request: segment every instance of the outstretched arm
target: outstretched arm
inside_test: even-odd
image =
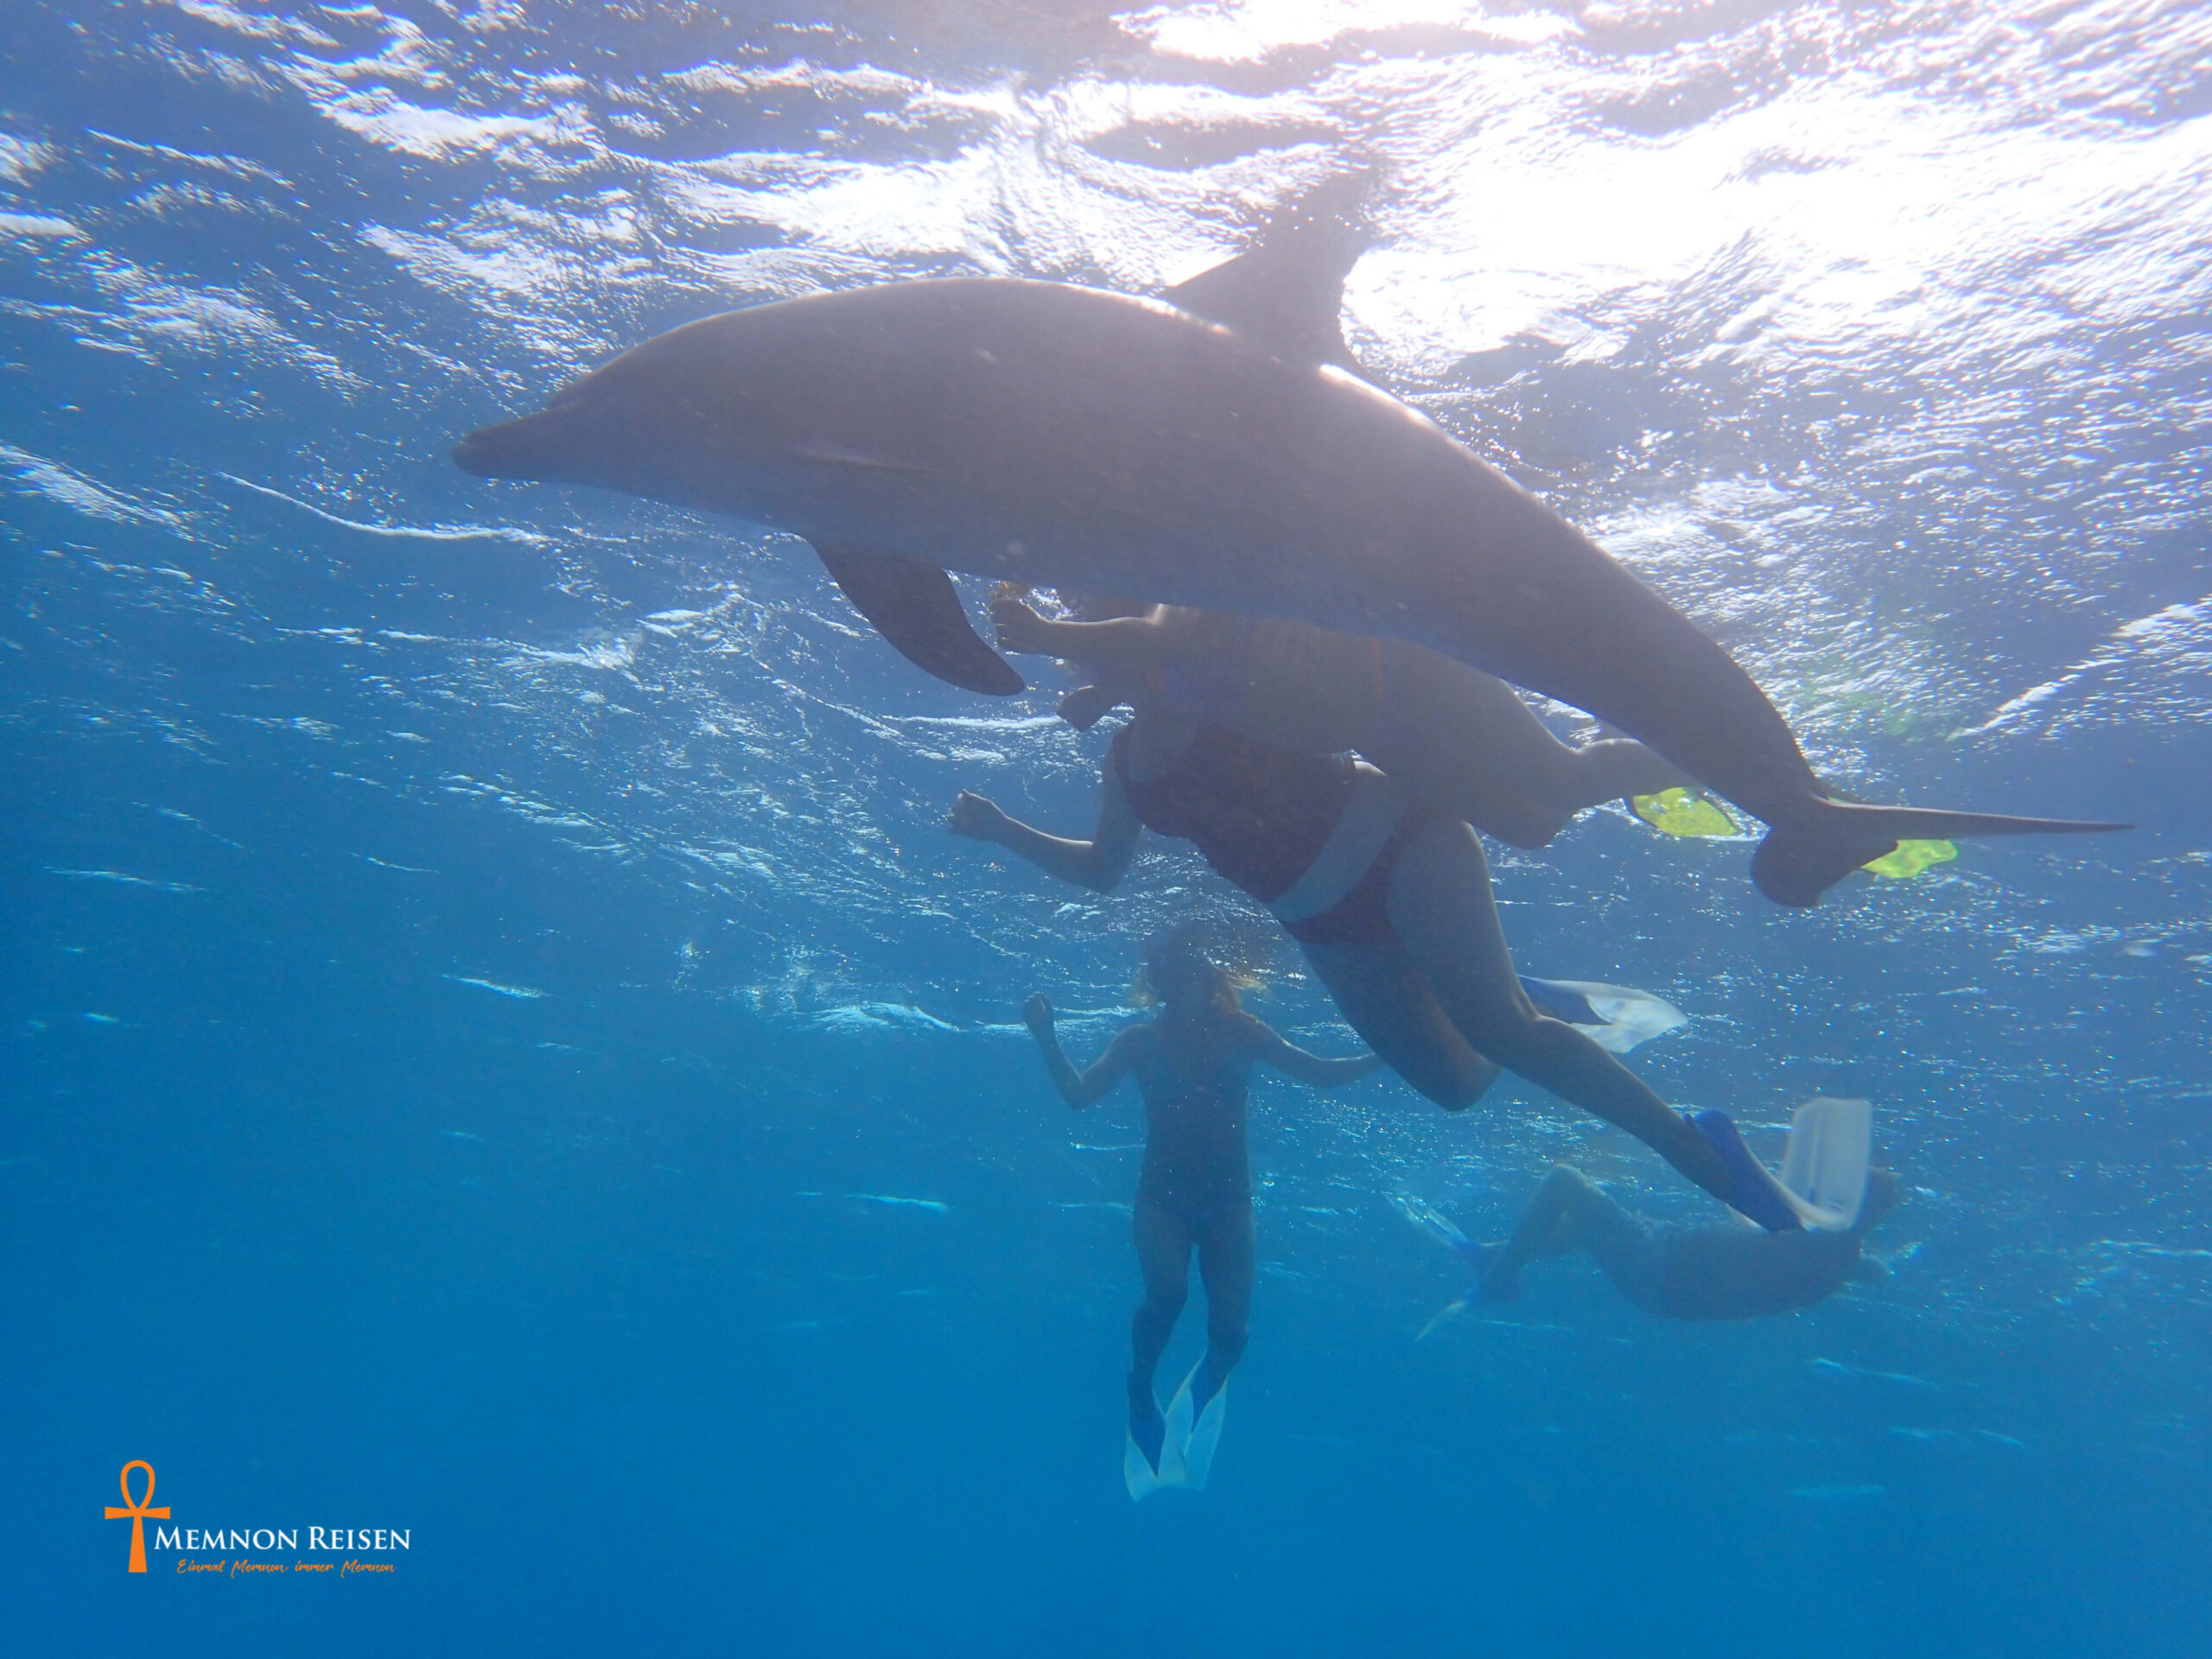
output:
[[[995,596],[990,607],[1001,648],[1015,652],[1049,654],[1105,671],[1141,670],[1156,665],[1164,656],[1165,635],[1157,608],[1146,615],[1089,622],[1056,620],[1045,618],[1017,596]]]
[[[988,798],[963,791],[951,808],[948,827],[957,835],[992,842],[1052,874],[1103,893],[1112,889],[1128,871],[1143,827],[1122,792],[1109,761],[1103,774],[1103,791],[1099,817],[1091,839],[1081,840],[1052,836],[1013,817]]]
[[[1130,1027],[1118,1033],[1098,1059],[1088,1069],[1078,1073],[1057,1039],[1052,1007],[1043,993],[1033,994],[1023,1005],[1022,1018],[1038,1045],[1048,1072],[1061,1097],[1071,1109],[1080,1110],[1096,1103],[1115,1087],[1133,1065],[1140,1027]]]
[[[1379,1057],[1372,1053],[1343,1058],[1327,1058],[1315,1055],[1292,1044],[1255,1017],[1252,1021],[1253,1058],[1286,1075],[1318,1088],[1330,1088],[1351,1082],[1369,1074],[1382,1064]]]

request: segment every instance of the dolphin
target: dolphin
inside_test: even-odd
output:
[[[452,452],[456,465],[479,476],[594,486],[785,531],[810,542],[837,585],[893,646],[933,675],[981,694],[1013,694],[1024,682],[973,630],[946,571],[1281,618],[1416,642],[1593,715],[1638,739],[1770,828],[1751,860],[1754,881],[1773,900],[1797,907],[1904,838],[2120,830],[2129,825],[1865,805],[1836,800],[1819,784],[1780,712],[1726,652],[1573,526],[1419,412],[1362,378],[1338,332],[1342,284],[1360,247],[1325,189],[1270,224],[1248,251],[1152,300],[1060,283],[995,277],[909,280],[761,304],[702,319],[649,340],[559,391],[543,411],[470,434]]]

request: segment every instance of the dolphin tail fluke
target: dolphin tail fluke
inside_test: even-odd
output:
[[[1752,857],[1752,877],[1762,893],[1781,904],[1800,907],[1815,906],[1827,889],[1854,870],[1893,851],[1899,842],[1909,839],[1939,840],[1959,836],[2095,833],[2133,829],[2124,823],[2051,819],[1853,804],[1821,798],[1815,812],[1802,822],[1771,829]]]
[[[954,685],[984,695],[1010,696],[1026,689],[1021,676],[976,633],[950,577],[941,569],[909,559],[817,543],[817,551],[837,586],[879,633],[907,659],[931,674]]]

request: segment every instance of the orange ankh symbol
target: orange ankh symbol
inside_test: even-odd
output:
[[[121,1489],[126,1507],[106,1507],[105,1516],[110,1519],[131,1518],[133,1525],[129,1572],[141,1573],[147,1572],[143,1525],[144,1518],[171,1518],[168,1507],[156,1509],[149,1506],[155,1486],[155,1471],[149,1463],[135,1460],[124,1465],[120,1476]],[[145,1469],[149,1479],[143,1501],[132,1498],[128,1482],[131,1469]]]

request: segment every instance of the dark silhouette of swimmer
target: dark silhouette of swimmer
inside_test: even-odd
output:
[[[1646,1313],[1676,1320],[1738,1320],[1765,1317],[1815,1305],[1851,1282],[1879,1277],[1879,1268],[1861,1261],[1865,1235],[1901,1201],[1902,1184],[1890,1170],[1872,1170],[1855,1224],[1845,1230],[1759,1231],[1739,1224],[1656,1228],[1625,1209],[1573,1167],[1560,1166],[1545,1177],[1505,1243],[1471,1245],[1440,1217],[1415,1208],[1414,1217],[1481,1268],[1481,1280],[1467,1300],[1496,1302],[1519,1300],[1521,1270],[1531,1260],[1583,1252],[1592,1257],[1624,1298]]]
[[[1202,1419],[1244,1350],[1255,1271],[1255,1237],[1245,1124],[1247,1080],[1255,1062],[1317,1087],[1332,1087],[1365,1076],[1381,1064],[1375,1055],[1327,1059],[1299,1049],[1242,1007],[1230,978],[1184,933],[1172,933],[1147,951],[1139,982],[1139,998],[1158,1002],[1156,1017],[1119,1032],[1094,1065],[1078,1073],[1057,1039],[1051,1002],[1040,993],[1027,999],[1022,1014],[1063,1100],[1078,1111],[1097,1103],[1130,1071],[1136,1077],[1147,1113],[1146,1147],[1134,1203],[1134,1234],[1146,1295],[1133,1321],[1128,1388],[1129,1435],[1155,1480],[1162,1477],[1166,1423],[1154,1394],[1154,1372],[1185,1303],[1189,1259],[1195,1249],[1207,1304],[1207,1350],[1187,1384],[1192,1419]]]

